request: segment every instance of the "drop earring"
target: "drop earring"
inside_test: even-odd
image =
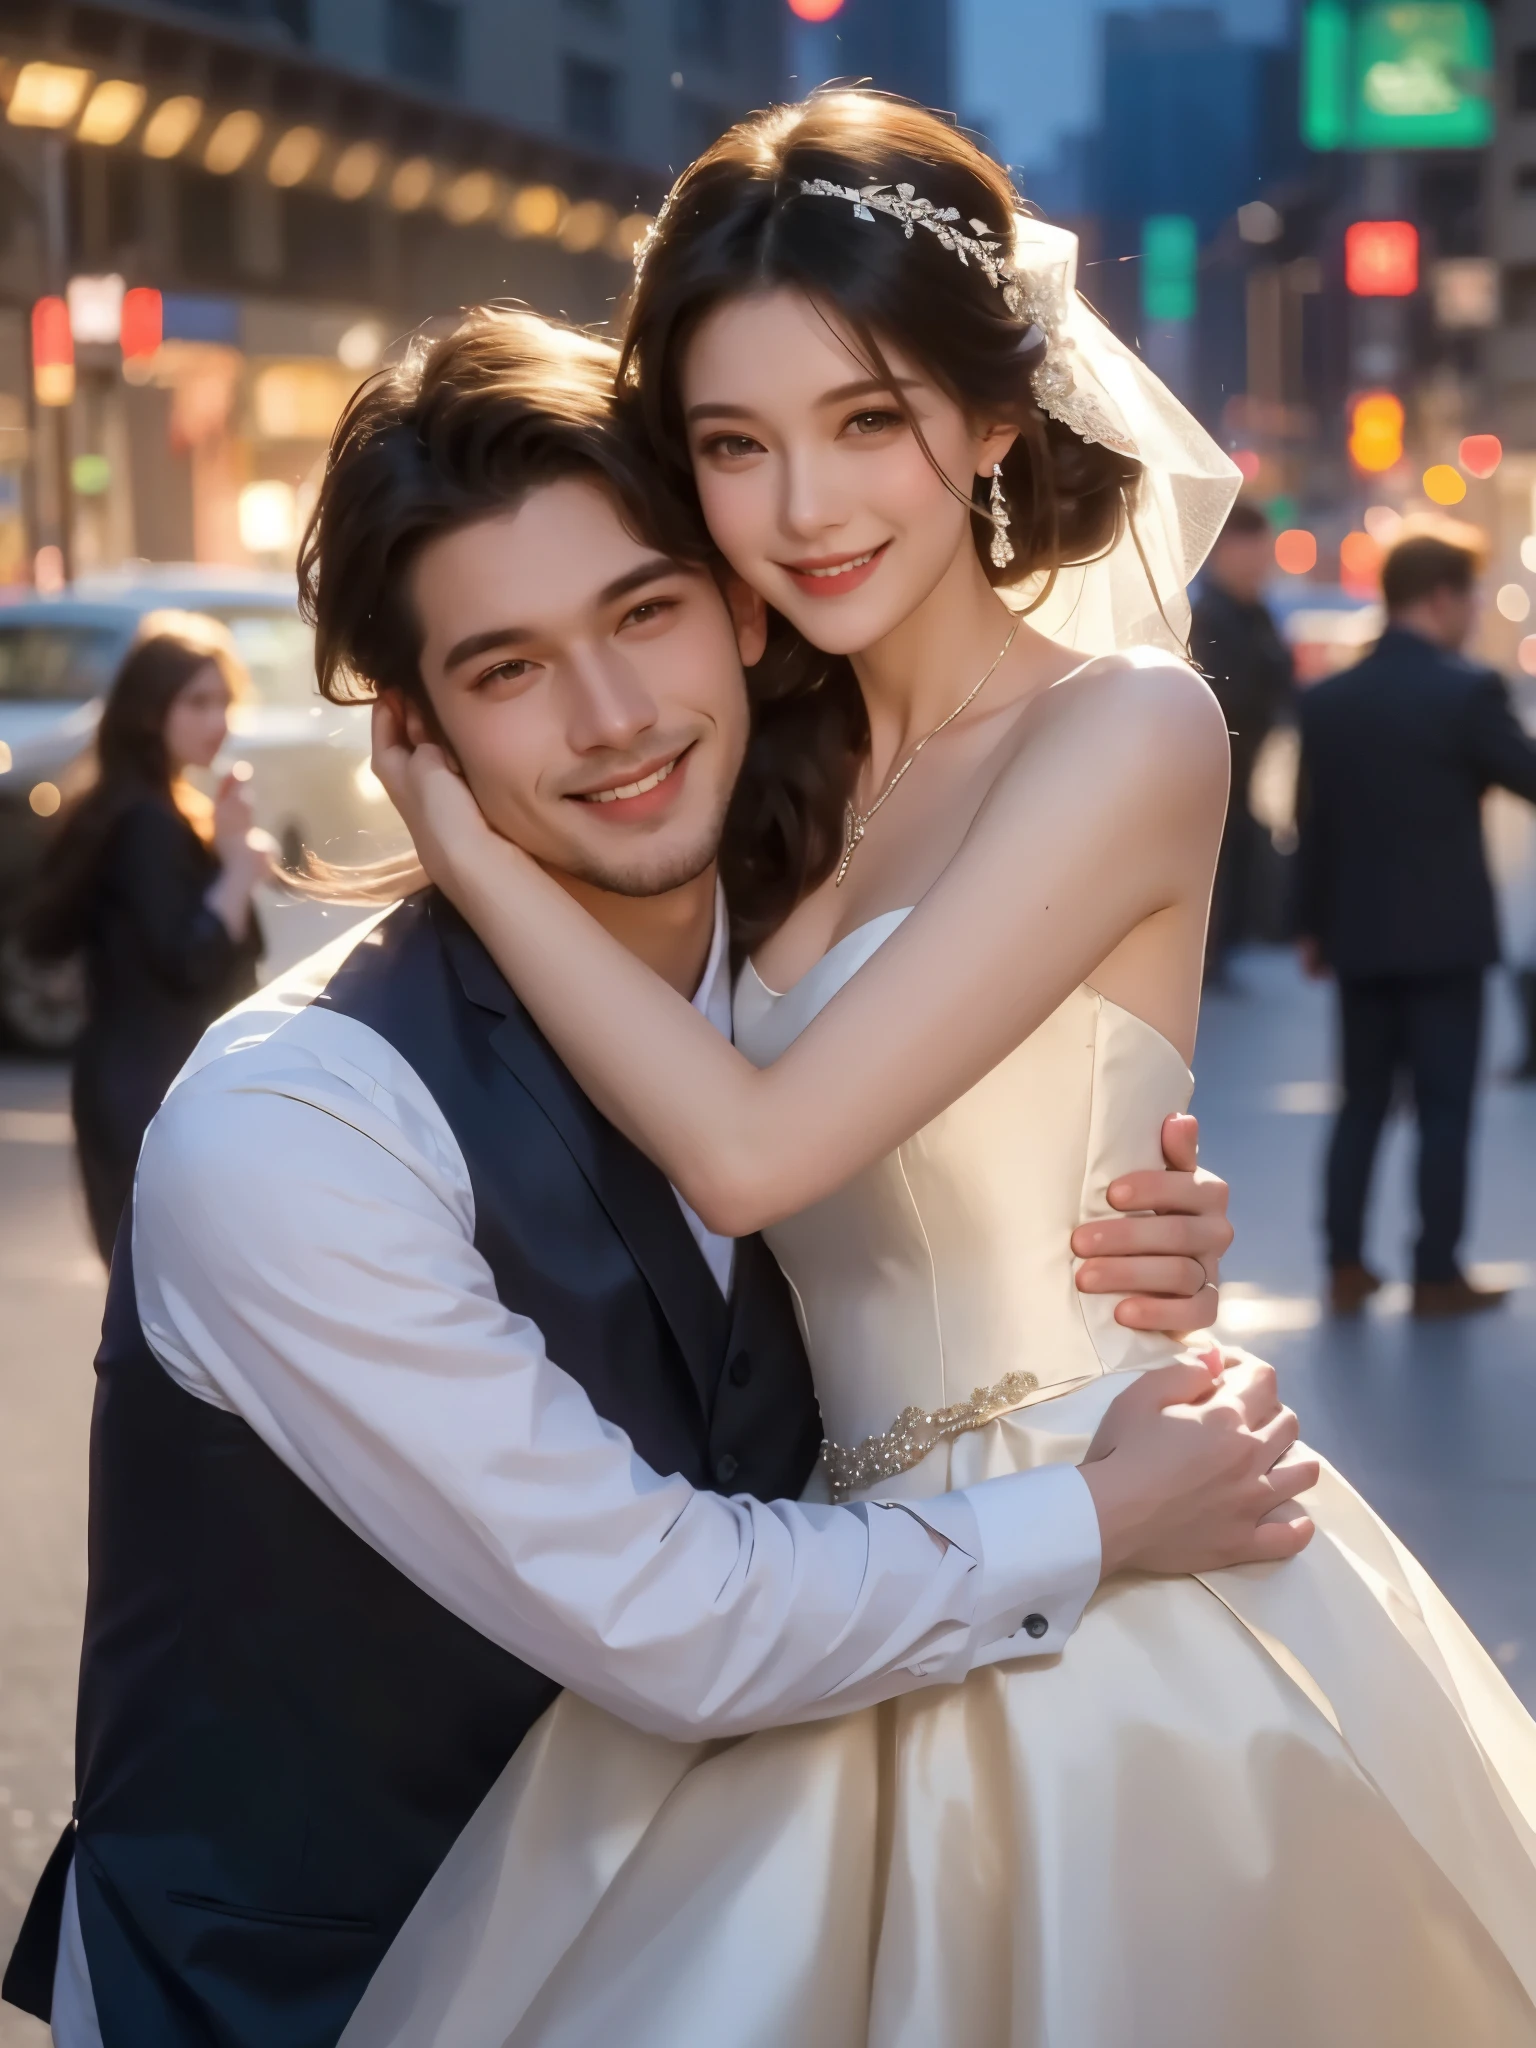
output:
[[[994,463],[989,505],[989,515],[993,531],[990,546],[990,556],[993,566],[999,569],[1007,567],[1014,559],[1015,551],[1009,538],[1010,520],[1006,497],[1003,489],[1000,463]]]

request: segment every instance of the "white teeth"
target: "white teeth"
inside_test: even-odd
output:
[[[585,795],[582,800],[592,802],[609,803],[622,799],[630,799],[648,792],[669,777],[678,763],[674,760],[667,763],[647,777],[633,783]]]
[[[865,554],[829,568],[807,569],[797,572],[818,579],[830,578],[845,575],[871,561],[878,550],[872,549]]]

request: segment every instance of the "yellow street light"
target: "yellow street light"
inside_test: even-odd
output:
[[[276,141],[267,165],[267,178],[275,186],[283,190],[297,186],[310,176],[318,162],[323,145],[323,138],[318,130],[308,125],[300,125],[289,129]]]
[[[570,253],[588,253],[604,243],[616,225],[616,216],[613,208],[602,201],[585,200],[572,207],[563,222],[559,238],[562,246]]]
[[[256,148],[261,138],[263,125],[260,116],[252,110],[237,110],[227,114],[219,121],[207,143],[203,158],[205,169],[217,175],[230,175],[242,168]]]
[[[620,220],[611,233],[608,244],[609,253],[617,260],[628,263],[633,261],[639,247],[654,225],[653,217],[643,212],[634,212]]]
[[[144,130],[142,147],[146,155],[156,160],[168,160],[176,157],[191,139],[201,122],[203,111],[203,102],[193,95],[178,95],[163,101],[150,116]]]
[[[90,95],[76,131],[77,141],[103,146],[112,146],[122,142],[135,125],[143,109],[147,95],[144,86],[136,81],[109,79],[99,83]]]
[[[553,186],[536,185],[523,188],[514,195],[506,214],[506,222],[509,232],[520,237],[553,237],[559,233],[569,207],[565,194]]]
[[[94,75],[87,69],[35,60],[23,65],[18,72],[7,109],[7,117],[12,125],[58,130],[69,125],[80,111]]]
[[[383,163],[382,151],[377,145],[366,141],[356,141],[344,149],[334,165],[331,178],[331,190],[336,197],[345,201],[356,201],[366,196],[374,188]]]
[[[418,156],[405,160],[397,166],[389,186],[389,202],[396,211],[407,213],[418,211],[428,200],[436,180],[436,168],[428,158]]]
[[[497,179],[487,170],[473,170],[458,175],[447,188],[442,200],[442,212],[450,222],[458,226],[468,226],[484,219],[495,207],[498,195]]]
[[[1448,464],[1435,464],[1423,473],[1422,486],[1427,497],[1437,505],[1447,506],[1459,503],[1467,496],[1467,484],[1457,469]]]

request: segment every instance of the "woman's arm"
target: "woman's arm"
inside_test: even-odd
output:
[[[139,946],[158,978],[181,994],[191,994],[219,985],[243,952],[250,923],[248,889],[239,931],[221,914],[208,883],[206,865],[192,829],[165,804],[147,799],[125,814],[108,854],[111,888],[131,920]]]
[[[931,1120],[1018,1045],[1148,917],[1177,906],[1204,905],[1225,807],[1228,739],[1215,701],[1191,671],[1174,666],[1110,666],[1031,706],[1026,741],[996,781],[955,858],[905,922],[772,1066],[757,1071],[676,993],[614,940],[528,857],[492,832],[435,747],[408,753],[389,710],[376,713],[376,768],[407,819],[429,872],[458,904],[584,1090],[665,1172],[707,1224],[738,1236],[820,1199]]]

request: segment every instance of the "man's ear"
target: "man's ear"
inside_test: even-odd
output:
[[[763,657],[767,638],[767,607],[765,599],[735,573],[728,573],[724,581],[724,593],[731,615],[739,652],[744,667],[751,668]]]
[[[419,699],[413,693],[397,688],[379,692],[381,698],[391,704],[402,725],[408,745],[413,750],[424,744],[434,744],[442,750],[456,771],[462,775],[462,767],[438,720],[429,698]]]

